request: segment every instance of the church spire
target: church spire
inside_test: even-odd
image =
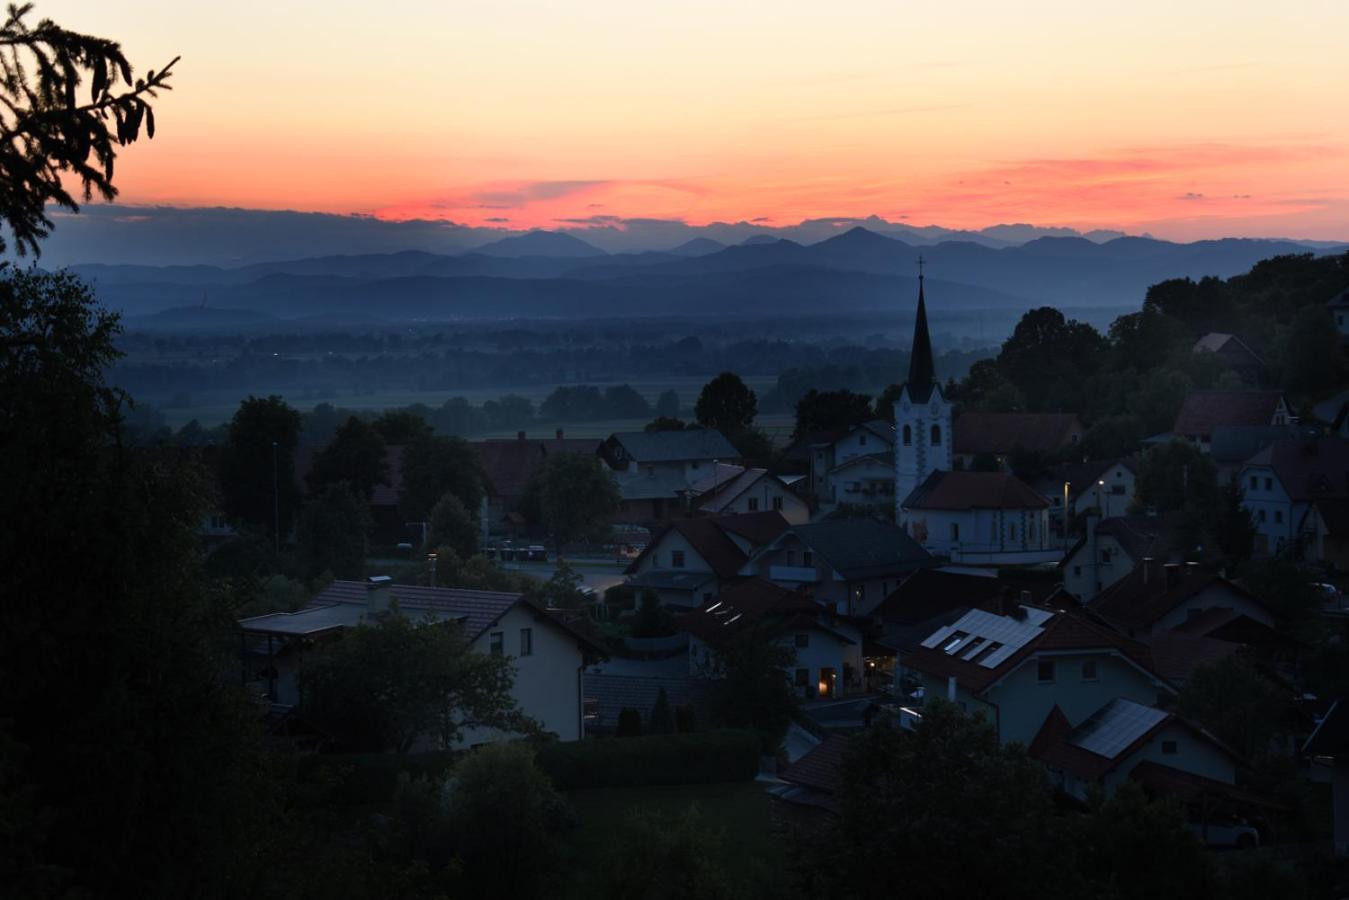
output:
[[[935,370],[925,307],[923,266],[924,261],[920,255],[918,262],[919,270],[919,293],[908,379],[909,395],[914,402],[925,402],[935,381]]]

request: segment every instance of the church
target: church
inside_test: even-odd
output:
[[[1048,526],[1048,503],[1031,487],[1008,473],[958,471],[954,468],[952,446],[954,410],[936,376],[925,303],[923,266],[920,258],[918,300],[908,378],[895,402],[896,522],[929,552],[967,565],[1009,565],[1057,562],[1063,552],[1056,546]]]

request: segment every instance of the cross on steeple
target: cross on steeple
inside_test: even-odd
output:
[[[924,276],[924,265],[925,261],[922,255],[920,254],[917,260],[918,272],[918,276],[921,282]]]

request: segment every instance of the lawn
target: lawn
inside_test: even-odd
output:
[[[640,810],[671,817],[685,814],[691,805],[696,805],[707,827],[719,831],[723,862],[732,878],[761,878],[763,873],[782,872],[785,858],[782,842],[775,836],[770,798],[759,783],[747,782],[697,785],[582,789],[564,793],[576,813],[579,825],[564,837],[562,871],[570,873],[566,881],[575,897],[588,896],[587,892],[621,836],[629,812]]]

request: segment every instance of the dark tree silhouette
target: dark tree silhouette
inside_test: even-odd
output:
[[[49,204],[76,212],[80,207],[65,185],[65,179],[78,179],[86,202],[97,192],[106,201],[118,194],[112,180],[117,148],[136,141],[143,132],[150,139],[155,135],[155,121],[150,99],[171,88],[168,82],[177,59],[139,79],[116,41],[67,30],[44,18],[30,25],[31,4],[9,5],[0,32],[0,217],[10,226],[18,254],[40,253],[39,243],[54,227],[44,208]],[[87,80],[87,102],[80,101]],[[0,236],[0,252],[7,247]]]
[[[235,521],[255,525],[283,537],[289,533],[299,498],[294,472],[294,453],[298,444],[302,415],[275,395],[266,398],[249,397],[241,405],[230,424],[229,439],[222,461],[221,488],[226,513]]]
[[[730,436],[740,433],[752,424],[757,413],[757,397],[734,372],[723,372],[705,385],[696,403],[695,412],[698,423],[706,427],[717,429]]]

